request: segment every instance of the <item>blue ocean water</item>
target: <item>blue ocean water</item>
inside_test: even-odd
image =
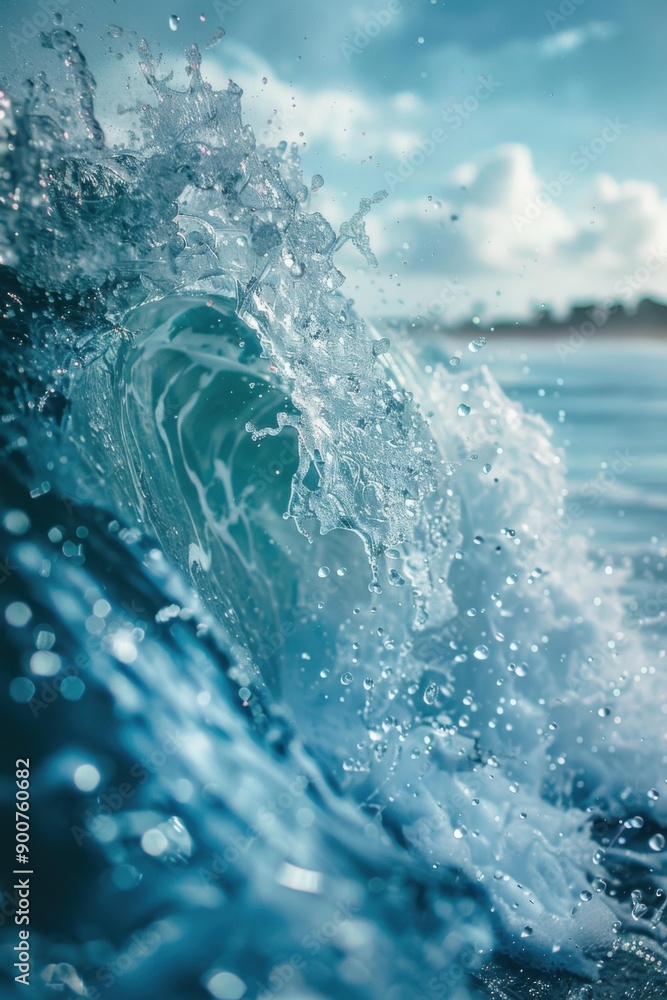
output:
[[[557,335],[541,343],[523,338],[493,342],[493,334],[489,334],[488,362],[508,396],[542,415],[554,431],[554,443],[565,448],[568,483],[586,512],[586,530],[593,528],[601,545],[613,546],[619,554],[625,546],[648,546],[652,536],[664,537],[666,460],[659,443],[667,409],[664,387],[665,345],[662,340],[629,333],[628,338],[600,337],[574,350],[569,346],[567,330],[560,339]],[[617,462],[618,475],[610,466]]]
[[[94,82],[75,37],[58,25],[42,44],[61,61],[63,77],[4,98],[1,249],[3,310],[3,604],[7,651],[3,723],[11,745],[31,759],[35,882],[31,989],[36,996],[203,998],[426,997],[658,997],[664,993],[666,776],[664,680],[664,457],[660,453],[660,345],[598,340],[563,360],[553,345],[479,339],[459,351],[444,340],[384,336],[356,314],[334,255],[348,241],[373,262],[364,221],[379,191],[337,232],[310,204],[295,148],[261,146],[243,120],[240,88],[216,92],[202,79],[197,48],[188,50],[189,89],[175,91],[143,45],[140,59],[155,100],[133,110],[135,131],[126,148],[108,147],[94,107]],[[12,885],[5,880],[1,951],[8,995],[22,995],[12,976]],[[2,806],[13,806],[10,768]]]
[[[543,416],[553,431],[553,441],[565,451],[568,493],[562,510],[570,532],[586,535],[592,557],[600,564],[611,566],[613,571],[630,570],[621,587],[636,622],[640,617],[645,622],[645,641],[653,643],[659,655],[664,646],[667,599],[665,483],[667,479],[667,465],[661,440],[667,405],[664,388],[665,346],[661,339],[639,336],[602,338],[572,352],[566,336],[528,344],[519,338],[490,346],[490,364],[509,397]]]

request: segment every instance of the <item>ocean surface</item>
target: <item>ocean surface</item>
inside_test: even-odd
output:
[[[600,337],[572,351],[567,332],[562,338],[549,338],[543,344],[516,339],[494,342],[489,352],[494,373],[510,398],[542,416],[552,429],[554,443],[564,451],[568,494],[564,506],[564,519],[571,530],[587,537],[592,559],[615,568],[631,570],[625,587],[632,607],[650,602],[652,634],[660,651],[664,646],[666,601],[667,509],[667,458],[660,442],[667,412],[664,372],[667,367],[667,347],[662,339],[628,335],[628,339]]]
[[[489,333],[488,362],[506,394],[525,408],[541,414],[552,429],[554,442],[565,449],[568,486],[586,509],[586,532],[594,530],[599,543],[612,547],[620,554],[623,548],[649,546],[653,535],[664,541],[665,529],[667,459],[659,443],[667,412],[667,396],[664,377],[667,360],[667,341],[637,336],[630,330],[625,338],[598,336],[573,349],[568,342],[569,331],[540,343],[520,338],[496,341]],[[628,466],[613,485],[605,471],[619,458]]]
[[[174,90],[143,45],[140,62],[155,99],[134,109],[127,148],[110,147],[95,113],[95,83],[75,37],[58,25],[42,41],[60,70],[3,101],[0,250],[2,309],[2,610],[6,632],[2,721],[7,747],[2,800],[9,831],[14,821],[14,758],[30,758],[31,995],[103,998],[337,1000],[507,997],[654,998],[665,996],[667,773],[665,658],[665,352],[659,341],[595,339],[564,355],[555,341],[498,340],[482,330],[468,345],[432,336],[386,336],[354,312],[334,255],[347,242],[374,262],[363,220],[383,193],[372,193],[337,233],[307,202],[322,179],[304,180],[294,147],[263,148],[243,120],[240,88],[216,92],[202,79],[197,48],[188,50],[188,90]],[[11,970],[17,938],[12,877],[4,872],[0,959],[4,995],[26,995]]]

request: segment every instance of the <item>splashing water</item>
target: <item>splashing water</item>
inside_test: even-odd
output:
[[[198,49],[187,51],[188,89],[174,90],[143,44],[140,63],[154,99],[133,109],[134,133],[124,148],[110,148],[95,115],[93,78],[73,34],[58,25],[42,42],[62,62],[62,88],[37,75],[23,101],[3,95],[0,254],[3,299],[4,439],[13,484],[6,486],[4,530],[21,591],[6,615],[12,647],[30,666],[12,682],[11,726],[31,721],[41,743],[38,795],[54,804],[62,861],[79,865],[71,910],[55,936],[47,924],[35,933],[41,983],[89,996],[270,996],[510,996],[522,984],[545,990],[556,968],[570,996],[617,996],[615,981],[664,977],[664,836],[667,796],[645,794],[663,785],[665,734],[644,742],[641,729],[657,688],[624,685],[617,703],[624,727],[611,725],[608,691],[630,667],[651,660],[638,631],[626,629],[619,587],[591,566],[582,542],[566,537],[557,515],[565,480],[546,425],[508,401],[485,367],[464,374],[443,359],[427,382],[415,349],[398,352],[355,313],[334,256],[348,240],[373,264],[364,221],[380,191],[336,232],[309,204],[294,147],[262,147],[242,119],[239,87],[216,92],[202,79]],[[43,679],[63,675],[48,709]]]

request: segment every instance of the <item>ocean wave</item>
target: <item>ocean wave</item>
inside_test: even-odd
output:
[[[360,318],[344,294],[334,254],[348,241],[373,263],[364,221],[380,191],[336,232],[310,204],[294,146],[262,146],[242,118],[239,87],[217,92],[204,82],[198,49],[188,50],[189,88],[175,91],[142,44],[141,66],[155,98],[131,111],[135,139],[123,148],[109,147],[94,112],[95,83],[74,35],[58,24],[42,43],[63,62],[59,81],[36,80],[25,97],[3,97],[0,251],[3,284],[4,438],[9,470],[5,515],[13,602],[29,609],[6,619],[20,671],[12,682],[6,722],[39,740],[38,801],[53,812],[56,857],[77,870],[76,891],[58,933],[45,921],[36,944],[43,983],[88,996],[328,996],[511,996],[520,975],[535,990],[556,970],[569,989],[620,997],[619,971],[660,983],[664,974],[664,728],[656,718],[660,678],[639,622],[627,620],[621,572],[609,579],[563,523],[564,462],[546,424],[506,397],[486,367],[424,366],[407,343],[396,346]],[[75,778],[82,765],[98,776],[90,789]]]

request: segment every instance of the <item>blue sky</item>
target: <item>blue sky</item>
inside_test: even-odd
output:
[[[667,132],[665,128],[667,19],[659,0],[560,0],[549,4],[541,0],[392,0],[320,2],[276,0],[173,0],[172,10],[150,0],[98,0],[68,7],[71,21],[83,22],[82,41],[97,75],[102,113],[110,115],[128,75],[132,57],[110,58],[106,24],[113,23],[147,36],[170,64],[182,64],[182,51],[192,39],[203,45],[220,24],[226,38],[205,53],[204,72],[216,84],[231,76],[244,87],[247,118],[267,142],[286,137],[303,143],[304,172],[323,174],[326,183],[312,204],[337,223],[350,216],[361,197],[386,187],[390,196],[375,208],[368,227],[381,264],[375,272],[351,252],[341,255],[348,293],[368,312],[442,315],[450,319],[468,316],[521,316],[543,302],[563,311],[574,302],[615,298],[631,303],[644,295],[667,296]],[[10,0],[2,6],[2,56],[20,61],[35,50],[26,38],[26,22],[40,7]],[[180,17],[177,31],[169,29],[169,14]]]

